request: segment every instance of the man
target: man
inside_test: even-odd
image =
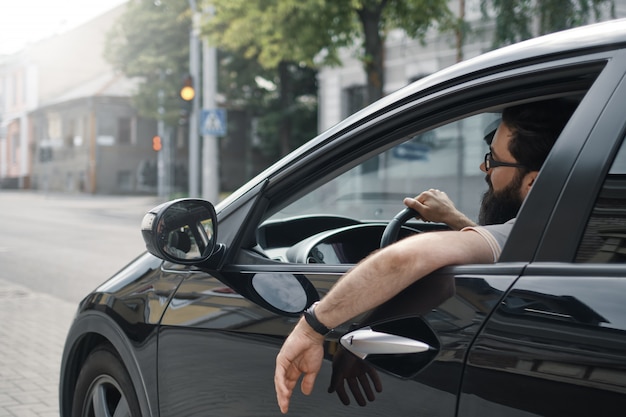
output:
[[[432,221],[466,221],[468,226],[458,230],[418,234],[404,239],[370,255],[340,279],[323,300],[309,308],[285,342],[276,359],[275,386],[280,411],[286,414],[294,387],[302,374],[301,390],[306,395],[310,394],[322,363],[324,333],[356,316],[385,302],[416,281],[440,268],[448,265],[490,263],[497,261],[521,205],[531,188],[554,142],[575,108],[560,102],[548,101],[517,106],[503,110],[502,119],[480,169],[485,173],[489,189],[483,197],[479,222],[488,226],[474,227],[473,222],[463,216],[445,196],[441,196],[437,190],[430,190],[433,198],[424,198],[423,193],[415,199],[405,199],[405,204],[418,210],[423,218]],[[426,210],[434,207],[432,200],[440,203],[438,209]]]

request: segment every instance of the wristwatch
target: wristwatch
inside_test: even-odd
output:
[[[327,327],[318,320],[316,316],[314,311],[319,301],[317,301],[304,311],[303,314],[304,318],[311,328],[321,335],[324,336],[328,335],[332,330]]]

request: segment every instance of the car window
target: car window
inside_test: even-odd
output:
[[[458,207],[470,217],[476,218],[481,195],[487,187],[479,167],[488,146],[483,139],[486,133],[499,118],[499,113],[483,113],[453,122],[434,129],[410,136],[406,141],[368,160],[309,193],[272,216],[269,221],[307,215],[324,215],[346,217],[364,222],[387,221],[405,207],[402,203],[403,198],[412,197],[429,188],[435,188],[445,191]]]
[[[272,259],[286,262],[338,264],[355,263],[379,247],[384,227],[392,218],[406,207],[402,202],[405,197],[413,197],[425,190],[433,188],[445,191],[459,209],[472,219],[477,219],[481,198],[487,188],[480,166],[488,149],[486,139],[496,128],[501,114],[494,112],[485,112],[406,136],[405,140],[334,178],[282,208],[262,223],[257,233],[261,250]],[[411,222],[418,230],[427,224],[416,220]],[[430,231],[436,226],[428,225]]]
[[[477,221],[483,194],[488,188],[480,166],[489,148],[486,142],[487,134],[495,130],[500,118],[499,110],[512,103],[558,96],[580,101],[592,85],[605,62],[594,61],[586,64],[577,63],[552,71],[532,72],[498,81],[488,89],[483,85],[450,95],[444,94],[428,102],[410,102],[406,107],[343,130],[337,129],[338,141],[315,143],[326,150],[322,153],[312,146],[301,152],[308,162],[282,172],[269,182],[265,191],[263,204],[255,218],[259,220],[255,228],[250,228],[243,245],[250,245],[239,262],[251,262],[246,256],[258,254],[273,261],[294,263],[355,264],[380,246],[383,232],[390,220],[404,209],[403,199],[432,188],[444,191],[459,210],[472,220]],[[425,223],[411,218],[397,238],[421,231],[425,232],[447,228],[444,224]],[[319,155],[314,161],[311,155]],[[364,155],[375,155],[368,159]]]
[[[626,262],[626,146],[623,142],[621,147],[617,154],[607,175],[592,212],[576,256],[576,262],[605,263],[621,263]]]

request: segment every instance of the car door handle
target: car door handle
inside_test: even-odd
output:
[[[426,343],[405,337],[381,332],[375,331],[369,327],[366,327],[361,329],[350,332],[340,338],[340,342],[344,348],[351,352],[361,359],[365,359],[368,355],[377,354],[389,355],[394,354],[409,354],[425,352],[434,349]]]

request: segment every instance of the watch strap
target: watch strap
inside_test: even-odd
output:
[[[321,335],[325,336],[333,330],[327,327],[318,320],[315,314],[315,308],[319,301],[314,303],[309,307],[303,313],[304,318],[311,328]]]

